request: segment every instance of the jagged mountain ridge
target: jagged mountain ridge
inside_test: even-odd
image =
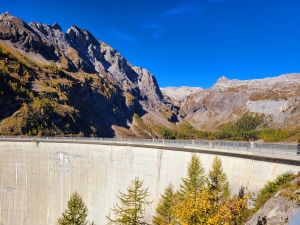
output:
[[[90,118],[85,122],[91,126],[96,124],[100,124],[96,130],[110,130],[112,126],[114,131],[107,132],[101,132],[97,135],[112,136],[117,134],[116,127],[125,128],[132,135],[139,135],[131,128],[133,115],[146,116],[151,120],[153,116],[163,124],[170,125],[169,121],[176,119],[175,114],[171,113],[173,106],[165,101],[159,88],[156,79],[150,72],[143,68],[131,65],[120,53],[105,43],[96,39],[89,31],[73,26],[63,33],[60,26],[56,23],[52,26],[34,22],[27,24],[20,19],[13,16],[9,13],[3,13],[0,17],[0,42],[11,49],[29,58],[40,65],[49,66],[54,66],[60,68],[67,73],[77,76],[77,80],[83,88],[75,92],[83,92],[77,96],[72,88],[63,91],[68,97],[68,99],[73,98],[72,108],[73,107],[80,111],[84,115],[95,114],[88,111],[97,111],[98,116],[93,116],[94,119]],[[95,83],[94,75],[96,75],[105,86],[113,90],[108,99],[103,98],[103,92],[100,97],[94,93],[95,89],[90,83]],[[40,80],[48,80],[45,76],[37,79],[31,80],[26,86],[38,96],[42,93],[41,87],[46,86],[40,84]],[[91,135],[91,132],[85,132],[86,135]],[[89,106],[83,107],[84,103]],[[73,99],[76,95],[78,99]]]
[[[247,112],[265,114],[268,118],[270,127],[279,128],[283,127],[288,128],[294,128],[300,125],[299,121],[300,115],[300,74],[294,73],[271,78],[248,80],[243,81],[239,80],[230,80],[225,77],[220,78],[213,87],[206,89],[197,88],[194,93],[187,92],[182,88],[169,87],[161,89],[165,97],[178,105],[178,101],[176,98],[180,92],[185,97],[182,102],[179,113],[181,117],[189,121],[201,130],[211,130],[215,129],[220,125],[226,122],[235,121]]]
[[[26,52],[30,52],[34,51],[39,59],[43,62],[53,60],[59,66],[71,72],[81,70],[91,73],[99,73],[106,72],[105,76],[114,81],[119,85],[125,88],[133,89],[140,92],[142,99],[146,98],[156,102],[164,102],[163,98],[155,78],[150,72],[143,68],[131,65],[127,60],[123,58],[121,54],[103,42],[97,40],[89,31],[73,26],[68,29],[66,33],[62,33],[60,26],[56,23],[52,26],[34,22],[26,24],[21,20],[12,16],[8,13],[1,14],[1,39],[10,41],[13,47],[15,47]]]

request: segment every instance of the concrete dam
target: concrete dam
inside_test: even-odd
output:
[[[161,194],[170,182],[178,189],[182,177],[186,177],[187,167],[193,153],[198,155],[207,173],[211,168],[213,159],[217,155],[221,158],[224,171],[226,172],[232,193],[236,194],[242,185],[252,191],[258,191],[268,180],[272,180],[278,175],[287,171],[299,172],[300,168],[300,156],[296,156],[296,149],[295,145],[274,146],[258,145],[254,143],[198,142],[194,141],[184,142],[171,142],[152,140],[143,141],[139,140],[86,139],[32,138],[0,137],[0,200],[1,204],[0,213],[0,225],[54,225],[67,206],[67,202],[74,191],[78,191],[89,210],[88,221],[93,221],[98,225],[107,224],[106,216],[108,216],[114,204],[119,203],[119,199],[115,196],[120,192],[126,192],[127,187],[136,176],[144,181],[143,188],[149,187],[150,196],[147,200],[153,200],[152,205],[146,208],[145,221],[150,222]]]

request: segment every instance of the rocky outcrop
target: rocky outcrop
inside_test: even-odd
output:
[[[44,39],[30,26],[20,19],[12,16],[9,12],[7,12],[0,15],[0,39],[5,40],[9,40],[14,46],[23,50],[26,52],[35,52],[41,54],[45,59],[50,60],[58,60],[58,56],[54,53],[55,47],[45,39]]]
[[[297,212],[299,209],[299,203],[296,203],[291,200],[287,199],[287,197],[281,196],[282,191],[279,191],[275,196],[265,203],[265,204],[257,213],[253,215],[250,219],[245,225],[279,225],[288,224],[288,223],[293,217]]]
[[[162,94],[155,78],[150,72],[143,68],[133,66],[117,51],[105,43],[98,40],[87,30],[78,28],[74,25],[68,29],[66,33],[62,33],[59,25],[57,24],[52,26],[31,22],[29,25],[38,33],[50,42],[54,46],[58,49],[57,53],[61,58],[65,58],[72,66],[68,68],[70,71],[74,71],[82,70],[89,73],[96,73],[108,79],[114,83],[124,91],[134,96],[137,104],[142,100],[144,105],[152,109],[160,105],[165,104]]]
[[[204,92],[204,90],[200,87],[190,87],[182,86],[184,87],[176,88],[178,87],[173,87],[161,88],[161,90],[165,97],[167,101],[171,102],[175,105],[179,107],[183,106],[193,95],[198,94],[203,94]]]

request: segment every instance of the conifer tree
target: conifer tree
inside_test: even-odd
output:
[[[186,178],[182,178],[182,184],[180,185],[180,189],[178,193],[176,195],[176,200],[175,205],[181,205],[183,204],[186,211],[187,211],[195,212],[190,215],[188,217],[189,225],[192,224],[199,224],[199,218],[198,216],[194,209],[194,207],[199,201],[199,197],[202,191],[205,187],[205,183],[206,179],[205,175],[205,171],[199,158],[196,154],[193,154],[191,160],[191,161],[188,165],[187,177]],[[178,210],[182,212],[179,207],[176,211]],[[174,216],[178,213],[173,213]],[[186,204],[187,202],[188,200],[188,204]]]
[[[142,188],[143,182],[136,177],[132,182],[132,183],[127,189],[127,194],[121,193],[120,191],[120,196],[116,196],[121,200],[121,205],[115,204],[112,210],[114,213],[115,217],[113,220],[110,216],[106,216],[110,223],[107,224],[128,225],[133,225],[146,224],[143,220],[145,211],[145,205],[150,205],[152,202],[145,200],[149,195],[148,188],[144,189]]]
[[[222,163],[221,159],[217,156],[216,156],[213,161],[212,168],[209,172],[208,175],[208,180],[210,189],[213,195],[215,195],[216,202],[217,201],[219,201],[221,199],[225,199],[229,197],[230,195],[229,185],[227,179],[227,177],[222,167]]]
[[[61,225],[87,225],[88,223],[87,217],[88,215],[88,209],[85,205],[82,199],[78,193],[76,192],[74,192],[71,197],[67,204],[67,209],[62,214],[61,218],[58,219],[58,224]],[[94,224],[93,222],[90,224]]]
[[[186,192],[189,192],[194,191],[199,192],[201,189],[205,184],[205,171],[199,158],[196,154],[193,154],[191,161],[188,165],[188,173],[186,178],[182,178],[183,185],[182,183],[180,186],[180,188],[179,193],[184,196]]]
[[[166,189],[164,194],[162,196],[161,194],[161,199],[159,201],[158,205],[156,209],[157,216],[153,216],[153,217],[152,221],[154,225],[168,225],[175,224],[175,220],[174,219],[171,215],[171,211],[170,210],[173,205],[174,205],[175,197],[175,196],[172,183],[171,185],[170,183],[169,185]]]
[[[187,225],[214,224],[207,221],[211,220],[211,216],[213,207],[210,201],[211,197],[208,187],[203,187],[201,191],[197,193],[194,191],[186,191],[184,198],[179,198],[171,208],[171,214],[176,220],[177,224]]]

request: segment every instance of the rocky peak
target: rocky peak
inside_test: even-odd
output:
[[[66,34],[75,46],[81,49],[87,49],[89,45],[99,45],[99,41],[87,30],[85,29],[81,29],[74,25],[73,25],[68,29]]]
[[[228,79],[224,76],[222,76],[222,77],[218,79],[214,86],[212,88],[216,89],[216,88],[221,90],[225,90],[231,85],[232,81]]]
[[[48,27],[50,26],[42,24],[39,22],[35,22],[33,21],[29,23],[29,26],[36,31],[39,31],[46,36],[49,34],[50,30]]]
[[[62,30],[61,26],[57,23],[56,22],[51,26],[56,30],[58,30],[62,32]]]
[[[39,33],[42,38],[42,39],[46,39],[48,41],[53,45],[57,44],[55,43],[60,43],[63,41],[65,41],[65,34],[61,32],[61,26],[60,28],[59,24],[55,23],[53,26],[45,24],[41,24],[40,22],[30,22],[29,25],[32,28],[38,33]]]
[[[223,82],[221,83],[226,82],[229,80],[224,76],[223,76],[217,80],[217,84],[219,82]]]
[[[54,54],[55,47],[50,44],[47,40],[42,38],[40,34],[32,27],[24,22],[24,21],[18,18],[11,16],[6,13],[2,14],[0,22],[0,39],[9,41],[12,47],[17,48],[25,54],[28,52],[34,52],[41,55],[44,59],[49,60],[58,60],[58,57]],[[35,24],[37,27],[42,25],[41,24],[32,22],[31,24]]]
[[[13,16],[9,13],[11,12],[6,12],[4,13],[3,13],[0,15],[0,19],[2,19],[6,17],[11,17]]]

